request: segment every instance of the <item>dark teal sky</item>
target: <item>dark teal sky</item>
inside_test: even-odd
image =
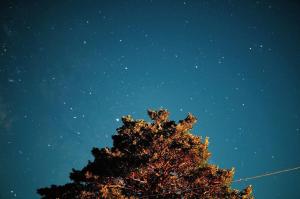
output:
[[[72,168],[81,169],[91,157],[90,150],[94,147],[112,146],[111,136],[121,124],[119,117],[130,114],[135,118],[148,120],[146,109],[168,108],[173,120],[183,119],[190,112],[197,116],[198,122],[192,133],[210,137],[211,162],[223,168],[236,167],[235,179],[293,167],[300,166],[300,13],[300,4],[295,1],[177,1],[173,0],[132,1],[1,1],[0,62],[0,199],[14,198],[27,199],[37,198],[36,189],[40,187],[68,182],[68,175]],[[256,198],[300,198],[300,170],[232,185],[238,189],[252,183]]]

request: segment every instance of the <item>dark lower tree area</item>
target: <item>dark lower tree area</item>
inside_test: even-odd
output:
[[[89,161],[87,165],[81,170],[77,170],[73,169],[69,176],[72,182],[64,185],[53,185],[49,187],[37,189],[42,199],[78,199],[119,198],[123,199],[146,198],[180,198],[190,199],[194,198],[213,199],[219,198],[238,199],[253,199],[252,190],[251,185],[241,191],[230,188],[234,173],[234,169],[221,169],[214,165],[208,163],[208,159],[211,155],[208,151],[208,138],[202,139],[189,133],[197,119],[191,113],[183,120],[177,122],[168,120],[169,112],[163,109],[156,111],[148,110],[148,114],[153,122],[149,123],[142,120],[135,120],[128,116],[122,117],[123,126],[117,129],[117,134],[113,136],[113,148],[93,148],[92,153],[94,157],[94,162]]]

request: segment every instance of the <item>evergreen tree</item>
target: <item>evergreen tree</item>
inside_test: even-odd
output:
[[[123,126],[117,129],[117,134],[112,136],[113,140],[113,148],[93,148],[92,153],[95,158],[93,162],[89,161],[87,165],[81,170],[77,170],[73,169],[70,175],[72,182],[61,186],[53,185],[51,187],[38,189],[38,193],[45,199],[74,199],[78,198],[83,199],[114,198],[126,199],[143,198],[185,198],[222,199],[226,198],[231,199],[253,199],[251,185],[241,191],[230,188],[234,173],[234,169],[220,169],[216,165],[208,164],[208,159],[211,155],[208,151],[208,137],[203,140],[199,137],[193,136],[190,132],[194,123],[196,122],[196,118],[190,114],[183,120],[176,122],[167,120],[169,114],[166,110],[162,109],[157,111],[148,110],[148,114],[153,122],[149,123],[142,120],[135,120],[130,116],[126,116],[122,118]]]

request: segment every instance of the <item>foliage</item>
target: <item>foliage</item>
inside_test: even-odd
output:
[[[38,193],[45,199],[56,198],[64,199],[75,198],[87,199],[110,198],[130,199],[139,198],[198,198],[213,199],[218,198],[241,199],[253,199],[251,185],[242,191],[240,191],[230,188],[234,173],[234,169],[229,170],[225,169],[221,169],[214,165],[208,163],[208,159],[211,155],[208,151],[208,138],[202,139],[189,133],[193,125],[196,121],[196,117],[190,114],[183,120],[176,122],[167,120],[169,114],[166,110],[162,109],[157,111],[148,110],[148,114],[153,122],[149,123],[142,120],[133,120],[131,116],[126,116],[122,118],[123,126],[117,129],[117,134],[112,136],[113,140],[113,148],[93,148],[92,153],[95,158],[93,162],[89,162],[82,170],[73,170],[70,175],[72,182],[61,186],[52,185],[50,188],[44,188],[38,189]]]

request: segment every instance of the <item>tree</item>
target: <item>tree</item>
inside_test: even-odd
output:
[[[208,151],[208,138],[203,139],[193,135],[190,132],[197,118],[190,113],[185,119],[178,122],[168,120],[169,112],[163,109],[156,111],[148,110],[148,114],[153,122],[149,123],[142,120],[134,120],[130,115],[122,117],[123,125],[117,129],[117,134],[112,136],[113,142],[113,148],[93,148],[92,153],[95,158],[93,162],[89,161],[87,165],[81,170],[77,170],[73,169],[69,176],[72,182],[61,186],[53,185],[48,188],[42,188],[38,189],[38,193],[45,199],[57,198],[62,199],[78,198],[85,199],[112,198],[130,199],[139,198],[193,198],[214,199],[218,198],[239,199],[253,199],[251,185],[241,191],[230,188],[234,173],[234,169],[220,169],[216,165],[208,164],[208,159],[211,155]]]

